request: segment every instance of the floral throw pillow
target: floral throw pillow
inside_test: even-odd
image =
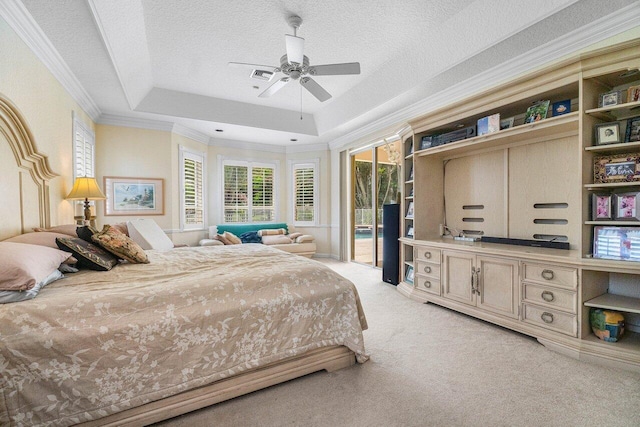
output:
[[[102,231],[97,233],[92,236],[92,240],[111,253],[132,263],[149,263],[147,255],[141,247],[129,237],[109,225],[105,225]]]

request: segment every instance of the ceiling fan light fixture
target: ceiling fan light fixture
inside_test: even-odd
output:
[[[299,37],[290,35],[285,35],[287,58],[288,56],[288,62],[290,63],[303,64],[304,38]]]

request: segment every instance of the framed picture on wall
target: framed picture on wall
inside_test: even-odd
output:
[[[164,180],[161,178],[138,178],[116,177],[104,177],[104,186],[106,198],[105,205],[105,216],[117,216],[164,215]]]

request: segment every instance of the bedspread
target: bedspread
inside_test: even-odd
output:
[[[260,245],[249,244],[219,247],[182,248],[165,252],[147,251],[151,264],[123,264],[107,272],[82,272],[71,275],[47,287],[33,300],[0,306],[0,425],[67,425],[95,419],[190,389],[314,349],[334,345],[344,345],[354,351],[359,362],[366,360],[362,334],[366,321],[354,285],[320,263]]]

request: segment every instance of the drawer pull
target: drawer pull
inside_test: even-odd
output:
[[[427,273],[431,273],[432,270],[431,267],[427,266],[424,267],[424,272]]]
[[[428,252],[428,251],[424,253],[424,256],[426,259],[430,259],[432,257],[431,252]]]
[[[426,288],[430,288],[431,287],[431,283],[430,281],[426,281],[425,280],[424,285]]]
[[[554,300],[555,298],[553,293],[545,290],[545,291],[542,292],[541,297],[544,301],[549,302],[555,301]]]
[[[541,317],[542,321],[548,324],[552,323],[554,319],[554,317],[552,313],[547,312],[543,312],[540,317]]]
[[[554,277],[554,273],[552,270],[544,269],[541,274],[544,279],[547,280],[552,280]]]

